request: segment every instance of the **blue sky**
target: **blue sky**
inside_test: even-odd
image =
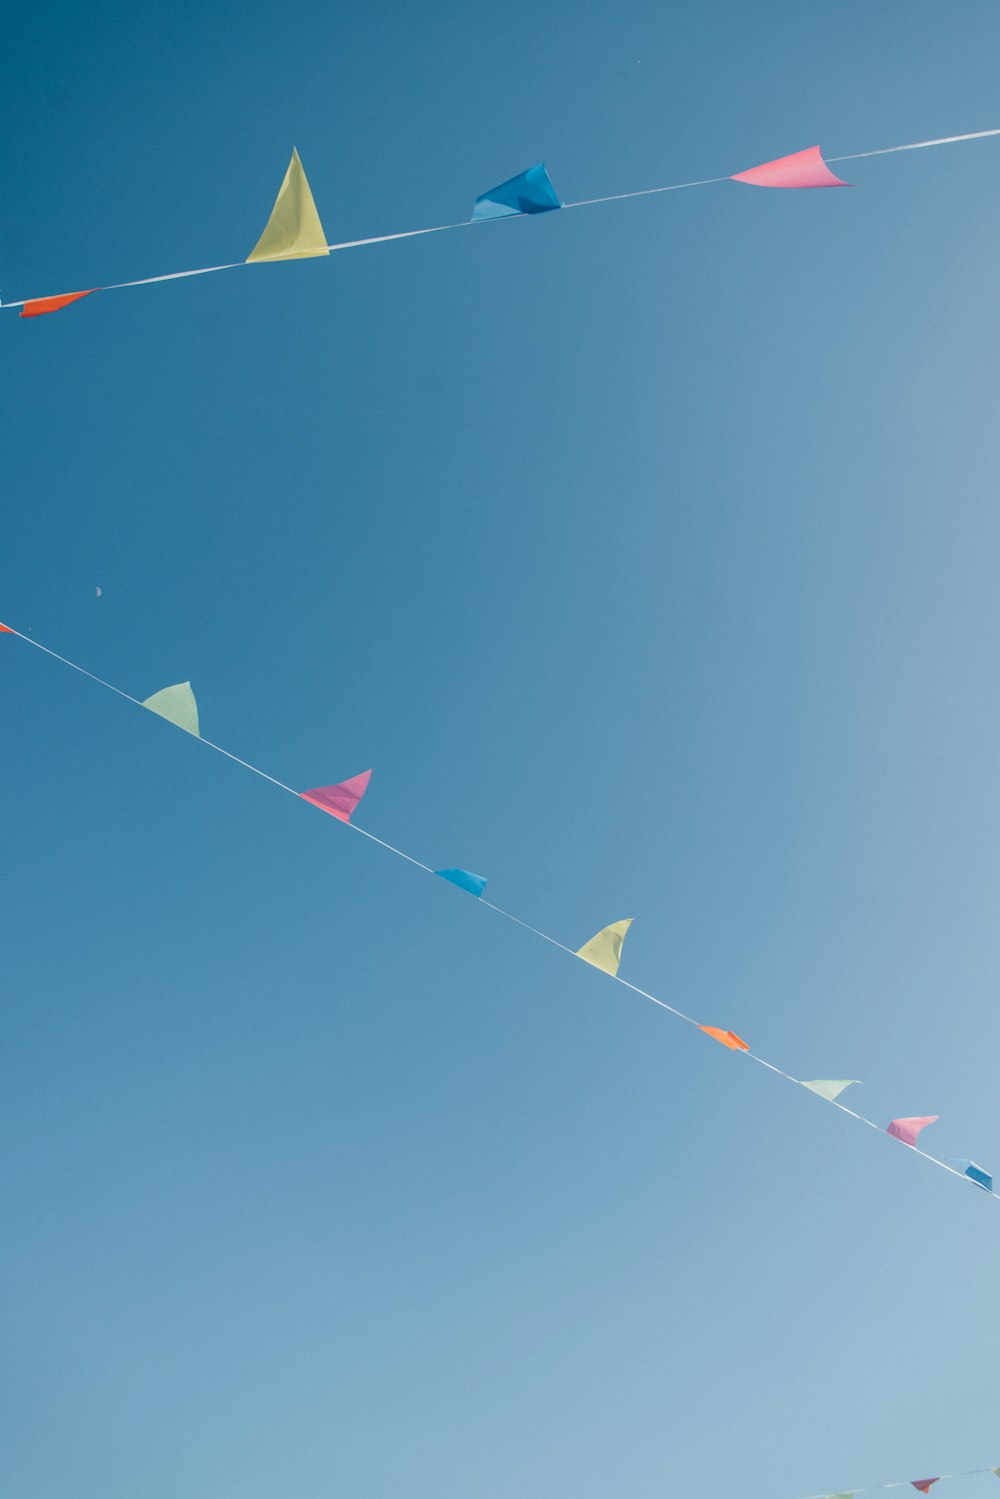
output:
[[[709,1022],[732,1027],[796,1076],[859,1076],[858,1104],[875,1118],[939,1112],[928,1148],[1000,1167],[995,1057],[1000,1040],[996,349],[996,141],[851,163],[852,192],[780,194],[727,185],[111,295],[31,323],[7,313],[0,617],[140,697],[190,678],[206,734],[294,787],[375,771],[359,822],[428,863],[482,870],[492,899],[572,946],[631,914],[622,975]],[[450,1499],[795,1496],[1000,1463],[996,1418],[996,1205],[724,1049],[11,637],[4,638],[1,1157],[4,1490],[19,1499]],[[0,290],[9,300],[245,257],[257,239],[295,143],[331,240],[461,219],[478,193],[541,158],[567,200],[728,173],[819,142],[831,156],[1000,124],[995,65],[1000,19],[993,4],[549,5],[68,7],[42,2],[5,26]]]

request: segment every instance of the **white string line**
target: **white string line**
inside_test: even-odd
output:
[[[825,157],[826,162],[834,162],[862,159],[875,156],[931,147],[1000,135],[1000,129],[991,129],[982,131],[922,141],[914,143],[836,157]]]
[[[326,250],[330,253],[346,249],[382,243],[489,223],[499,222],[501,218],[529,216],[523,213],[511,213],[496,219],[469,220],[326,245]],[[841,156],[823,158],[829,163],[855,160],[1000,135],[1000,128],[997,128]],[[713,185],[732,180],[731,176],[713,178],[674,184],[564,203],[559,207],[569,209],[684,190],[704,185]],[[247,265],[269,263],[242,261],[114,283],[90,289],[104,291],[142,286],[241,268]],[[0,303],[0,310],[8,308],[23,308],[30,301],[50,299],[37,297]]]
[[[267,261],[258,262],[243,261],[142,278],[93,288],[95,292],[143,286],[235,269],[243,269],[251,265],[272,263]],[[326,250],[331,253],[351,248],[440,232],[457,228],[469,227],[475,220],[458,223],[442,225],[327,245]],[[23,307],[31,301],[51,299],[47,297],[4,302],[2,309]],[[318,255],[301,258],[322,258]],[[62,293],[53,296],[72,294]]]
[[[147,711],[145,703],[32,638],[8,626],[10,633],[128,701]],[[605,969],[597,969],[617,983],[692,1026],[702,1030],[701,1024],[685,1013],[620,976]],[[579,953],[513,914],[480,896],[478,903],[577,959]],[[199,735],[190,736],[301,801],[302,794],[222,747]],[[346,826],[395,855],[431,875],[437,877],[433,868],[347,819]],[[798,1087],[803,1085],[801,1081],[747,1048],[744,1054],[754,1062]],[[882,1135],[888,1136],[888,1129],[833,1099],[823,1099],[828,1103]],[[910,1145],[915,1153],[953,1175],[975,1186],[979,1185],[945,1161],[926,1152],[916,1145]]]
[[[713,185],[732,180],[730,175],[713,179],[704,179],[618,194],[564,203],[560,207],[567,209],[652,195],[684,190],[704,185]]]

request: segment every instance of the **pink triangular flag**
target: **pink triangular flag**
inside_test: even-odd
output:
[[[363,773],[336,785],[314,789],[299,794],[304,799],[341,820],[349,823],[351,815],[364,795],[372,773],[370,769]]]
[[[812,188],[849,186],[830,171],[823,159],[820,146],[815,147],[774,160],[733,176],[732,180],[762,187],[779,188]]]
[[[916,1481],[911,1481],[911,1485],[920,1492],[928,1493],[932,1485],[939,1481],[937,1477]]]
[[[915,1146],[917,1137],[921,1130],[938,1120],[940,1116],[920,1116],[893,1119],[887,1127],[887,1133],[902,1142],[910,1146]],[[928,1482],[937,1482],[936,1478]]]

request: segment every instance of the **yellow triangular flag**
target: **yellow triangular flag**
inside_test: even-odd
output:
[[[609,925],[584,944],[576,953],[578,957],[612,975],[617,975],[624,939],[633,919],[628,918]]]
[[[293,148],[291,159],[269,220],[257,244],[247,259],[247,263],[263,261],[313,257],[329,254],[324,233],[310,188],[297,151]]]

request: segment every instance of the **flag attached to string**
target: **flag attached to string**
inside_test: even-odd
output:
[[[931,1487],[940,1480],[936,1477],[932,1478],[911,1481],[911,1486],[923,1493],[928,1493]]]
[[[940,1116],[917,1116],[893,1119],[887,1127],[886,1132],[903,1143],[915,1147],[917,1137],[922,1130],[938,1120]],[[937,1482],[936,1479],[929,1482]]]
[[[473,221],[523,214],[536,214],[558,209],[562,206],[543,163],[539,163],[518,175],[480,195],[476,198],[472,216]]]
[[[199,719],[196,701],[189,681],[171,686],[161,690],[142,702],[142,706],[173,723],[181,729],[200,737]]]
[[[619,967],[624,939],[632,922],[632,917],[614,923],[603,929],[587,942],[576,952],[576,956],[612,975],[616,975]]]
[[[849,185],[834,175],[823,160],[820,147],[816,146],[766,163],[733,176],[731,180],[761,187],[778,188],[808,188],[845,187]]]
[[[293,148],[291,159],[272,211],[261,237],[247,259],[247,263],[329,255],[325,235],[308,182],[297,151]]]
[[[991,1193],[993,1192],[993,1176],[970,1160],[965,1167],[964,1174],[981,1187]]]
[[[49,297],[32,299],[25,302],[20,313],[20,318],[30,318],[57,311],[84,297],[91,295],[94,289],[92,289]]]
[[[988,1192],[993,1193],[993,1176],[983,1168],[967,1158],[953,1158],[947,1157],[946,1161],[958,1169],[971,1180]]]
[[[302,798],[342,821],[349,822],[352,814],[365,794],[372,773],[371,769],[336,785],[313,789],[299,794]]]
[[[802,1081],[801,1085],[829,1101],[834,1101],[847,1087],[857,1084],[859,1080],[849,1079],[822,1079],[824,1080]]]
[[[749,1051],[749,1045],[733,1032],[709,1025],[699,1025],[698,1028],[728,1048],[740,1051]]]
[[[477,898],[481,897],[487,882],[486,878],[462,869],[452,868],[433,871],[437,876],[446,880]]]
[[[0,633],[15,633],[12,629],[4,624],[0,623]]]

